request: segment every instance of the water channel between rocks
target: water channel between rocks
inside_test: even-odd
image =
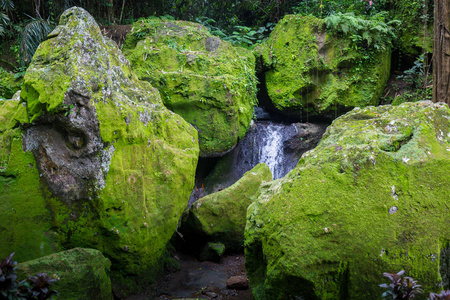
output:
[[[296,123],[287,124],[270,121],[258,121],[253,123],[246,135],[231,152],[218,160],[214,168],[210,173],[204,174],[198,174],[197,181],[197,185],[193,192],[189,201],[189,205],[205,195],[219,191],[228,187],[241,178],[245,173],[253,168],[259,163],[266,163],[269,167],[275,180],[283,177],[296,166],[303,153],[314,148],[320,140],[328,124]],[[199,161],[199,169],[202,169],[202,164],[211,165],[210,160],[205,162]]]
[[[189,206],[201,197],[221,190],[230,186],[242,177],[245,173],[260,163],[265,163],[269,166],[274,180],[284,177],[287,173],[295,167],[303,153],[314,148],[320,140],[328,124],[295,123],[287,124],[265,120],[253,122],[246,135],[231,152],[219,159],[201,159],[197,171],[197,183],[189,201]],[[205,261],[198,261],[195,257],[179,252],[176,257],[180,264],[181,270],[166,275],[153,289],[147,293],[147,298],[143,295],[131,297],[126,300],[135,300],[148,299],[149,293],[153,295],[153,299],[222,299],[230,300],[234,299],[249,300],[253,299],[250,289],[240,291],[227,288],[226,281],[232,276],[245,276],[244,254],[231,254],[222,258],[220,263]]]

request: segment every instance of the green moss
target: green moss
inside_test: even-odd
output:
[[[114,43],[103,37],[93,18],[85,11],[79,8],[72,8],[62,15],[60,24],[38,48],[26,74],[20,102],[0,102],[0,178],[5,184],[0,185],[1,210],[0,215],[5,222],[0,228],[0,240],[7,240],[0,248],[4,256],[15,250],[19,260],[36,258],[64,248],[82,247],[98,249],[111,260],[114,277],[119,281],[140,276],[150,280],[162,271],[166,245],[175,230],[193,186],[199,151],[197,131],[179,116],[164,107],[158,91],[148,83],[140,81],[131,70],[129,63]],[[47,121],[50,125],[55,118],[67,119],[74,102],[95,111],[101,137],[100,150],[95,155],[102,156],[102,177],[85,181],[89,196],[70,203],[54,196],[44,178],[39,176],[33,154],[22,150],[22,133],[19,123],[25,123],[25,129]],[[69,119],[74,122],[84,122],[82,118]]]
[[[328,129],[318,147],[304,155],[295,169],[284,178],[262,186],[259,198],[248,209],[245,237],[246,249],[246,266],[255,299],[286,299],[292,296],[301,296],[307,299],[378,299],[381,293],[378,284],[383,282],[382,272],[404,270],[424,287],[426,293],[435,291],[441,280],[439,272],[439,255],[450,235],[447,219],[449,178],[446,174],[450,164],[450,111],[446,105],[420,102],[397,106],[371,107],[353,111],[335,120]]]
[[[251,170],[245,173],[241,179],[228,188],[213,194],[208,195],[200,199],[193,204],[188,214],[184,219],[182,224],[181,231],[193,236],[200,235],[206,235],[208,240],[223,243],[229,249],[236,250],[242,248],[243,244],[243,235],[245,226],[247,207],[256,199],[258,189],[262,182],[271,181],[273,177],[269,168],[266,164],[262,163],[256,166]]]
[[[48,276],[58,278],[58,280],[49,287],[58,291],[58,299],[100,299],[102,300],[113,299],[111,285],[111,281],[108,274],[111,263],[108,259],[104,257],[100,251],[92,249],[75,248],[73,249],[45,256],[35,260],[25,262],[18,265],[17,273],[20,280],[36,275],[38,273],[47,273]]]
[[[47,202],[40,192],[39,185],[39,174],[32,154],[23,151],[22,138],[22,131],[17,128],[15,129],[8,129],[0,134],[0,201],[1,205],[0,218],[2,221],[0,227],[0,234],[2,242],[0,245],[0,257],[7,257],[11,252],[16,252],[15,258],[19,261],[36,258],[53,252],[59,247],[53,243],[54,236],[51,230],[51,216],[47,208]]]
[[[266,88],[271,101],[278,110],[285,112],[314,115],[326,115],[346,107],[363,107],[377,104],[389,76],[390,66],[390,51],[387,50],[369,54],[363,49],[355,49],[349,40],[331,35],[326,32],[323,20],[308,16],[297,16],[287,15],[277,25],[268,40],[256,50],[256,55],[261,57],[262,63],[270,70],[265,73]]]
[[[2,98],[5,99],[11,99],[12,96],[20,89],[24,78],[20,77],[16,78],[14,74],[7,71],[0,67],[0,102]]]
[[[197,129],[199,133],[201,156],[214,156],[221,155],[230,149],[245,135],[253,115],[253,107],[256,103],[256,78],[254,72],[254,56],[248,51],[244,49],[238,49],[210,34],[205,27],[199,24],[188,22],[152,18],[134,23],[132,33],[128,35],[125,45],[125,54],[139,78],[149,82],[160,91],[164,104],[170,109],[179,114]]]
[[[400,51],[409,56],[418,56],[423,53],[424,50],[432,54],[433,46],[433,1],[412,1],[400,0],[392,3],[389,9],[390,18],[401,21],[401,25],[397,28],[398,32],[397,44]]]

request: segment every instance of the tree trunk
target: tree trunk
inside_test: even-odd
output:
[[[434,17],[434,29],[433,64],[433,102],[445,102],[450,105],[450,0],[435,0]]]

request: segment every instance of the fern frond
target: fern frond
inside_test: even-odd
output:
[[[39,45],[53,29],[53,26],[43,19],[39,18],[32,18],[31,22],[28,23],[23,30],[20,40],[20,55],[21,65],[27,65],[30,63],[33,56],[36,50]]]
[[[14,4],[12,0],[0,0],[0,8],[5,11],[8,12],[13,10],[14,8]]]

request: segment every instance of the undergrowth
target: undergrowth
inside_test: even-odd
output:
[[[334,34],[349,38],[352,42],[353,47],[357,50],[361,48],[369,49],[373,49],[376,51],[389,49],[392,45],[392,41],[396,36],[394,26],[400,25],[400,21],[396,20],[386,21],[387,12],[381,12],[369,17],[361,16],[357,16],[353,13],[339,13],[328,16],[324,19],[328,30],[333,34]]]

